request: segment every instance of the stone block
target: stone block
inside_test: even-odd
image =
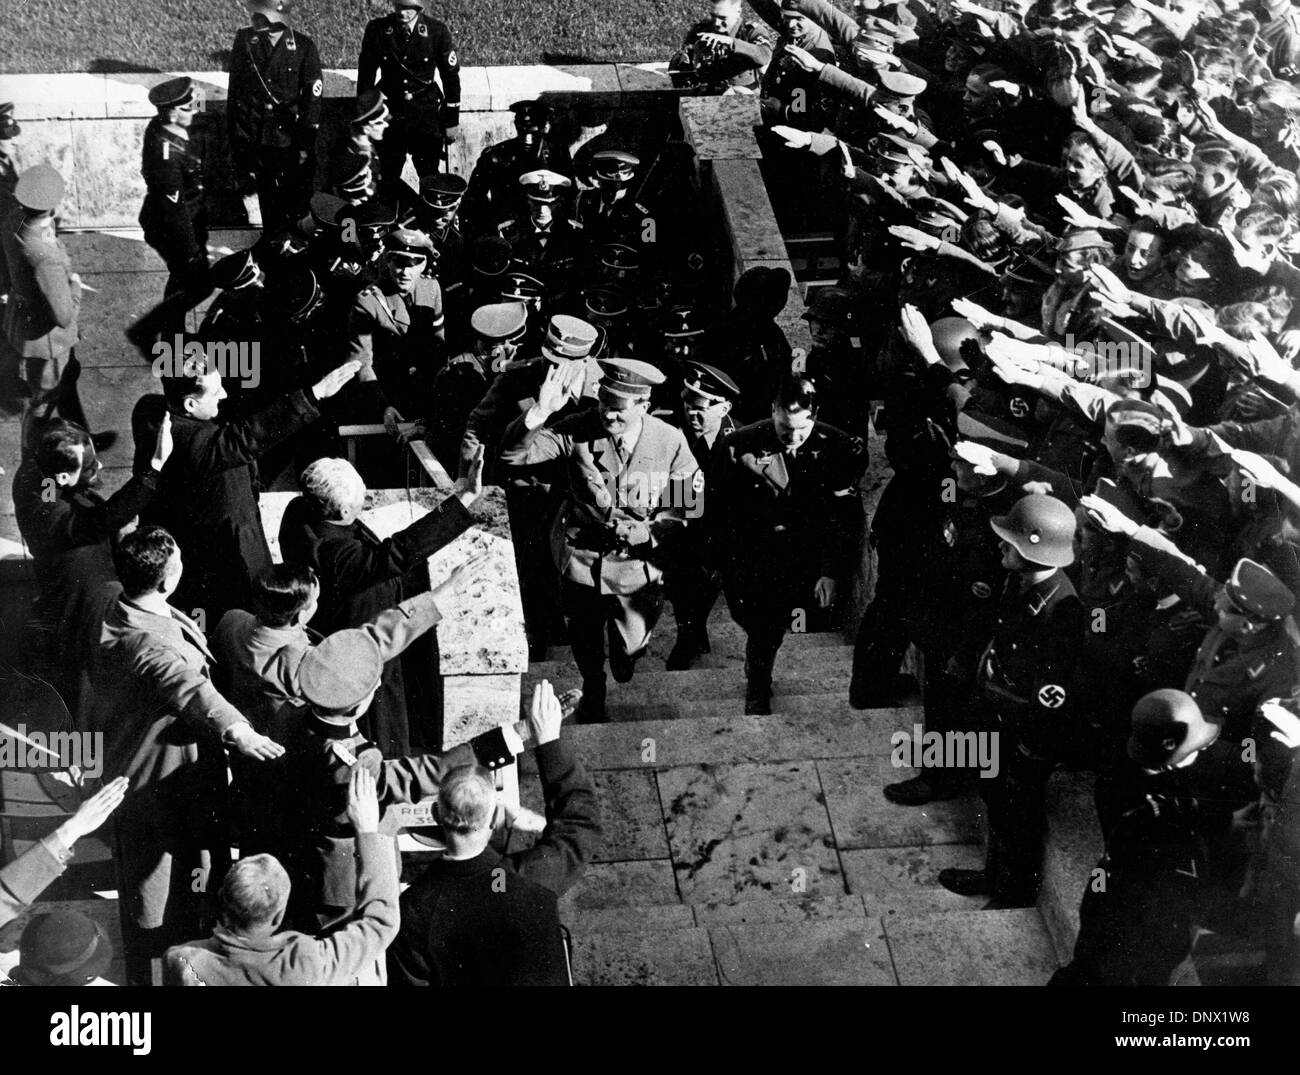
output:
[[[490,90],[490,110],[507,110],[515,101],[533,98],[550,98],[563,95],[595,96],[597,103],[618,104],[622,92],[619,78],[613,64],[592,65],[522,65],[484,68]]]
[[[698,160],[757,160],[762,157],[753,130],[761,121],[757,97],[748,96],[711,96],[707,97],[683,97],[678,104],[686,140],[695,148]]]
[[[78,211],[77,224],[80,228],[135,226],[145,193],[145,186],[140,170],[145,122],[129,118],[72,124]]]
[[[0,75],[0,100],[14,102],[14,117],[21,122],[26,134],[26,121],[47,119],[102,118],[106,117],[106,91],[104,75],[91,73],[68,73],[59,75],[37,74],[14,74]]]
[[[573,935],[573,971],[575,984],[589,986],[643,985],[648,986],[694,986],[719,984],[708,932],[695,928],[668,931],[653,930],[604,934]]]
[[[900,985],[950,985],[956,983],[971,986],[1015,985],[1043,986],[1058,967],[1049,937],[1036,910],[1025,908],[999,911],[970,911],[897,918],[885,922],[885,929]]]
[[[708,930],[717,962],[719,979],[723,985],[756,986],[896,986],[897,982],[883,928],[878,918],[790,923],[754,923],[712,926]]]

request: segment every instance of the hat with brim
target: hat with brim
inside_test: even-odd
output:
[[[615,181],[627,181],[633,178],[641,160],[635,156],[622,150],[605,150],[593,154],[591,161],[592,172],[599,178]]]
[[[619,291],[598,288],[590,291],[585,295],[584,304],[589,316],[603,320],[613,320],[627,315],[629,307],[626,297]]]
[[[62,200],[65,190],[65,183],[60,173],[49,164],[39,164],[28,169],[20,175],[13,191],[14,198],[23,207],[34,212],[49,212],[55,209]]]
[[[1182,690],[1160,689],[1149,693],[1138,700],[1132,711],[1130,733],[1126,748],[1127,755],[1143,768],[1155,770],[1167,767],[1211,745],[1219,738],[1222,727],[1204,718],[1196,701]]]
[[[1113,428],[1112,435],[1117,443],[1139,452],[1155,451],[1159,447],[1165,416],[1154,405],[1141,400],[1121,399],[1112,404],[1106,412],[1107,421]]]
[[[463,177],[448,173],[439,173],[423,177],[420,181],[419,195],[427,204],[436,209],[444,210],[453,208],[459,204],[467,190],[467,182]]]
[[[294,0],[244,0],[251,13],[264,15],[269,21],[283,25],[288,22]]]
[[[33,916],[24,928],[19,945],[19,962],[10,976],[22,985],[32,987],[70,987],[81,986],[104,975],[113,959],[113,948],[105,930],[94,920],[78,911],[62,910]]]
[[[528,274],[520,272],[507,273],[504,279],[500,298],[505,301],[539,302],[545,294],[545,285],[538,279]]]
[[[587,322],[573,316],[557,314],[551,317],[548,323],[546,336],[541,348],[543,356],[554,361],[585,358],[589,355],[598,337],[597,329]]]
[[[210,275],[211,283],[219,289],[229,291],[238,290],[248,286],[258,279],[258,265],[252,250],[245,250],[224,256],[213,264]]]
[[[497,342],[514,340],[524,333],[527,325],[527,307],[518,302],[500,302],[483,305],[475,309],[470,319],[470,327],[477,335],[486,340]]]
[[[379,686],[384,662],[379,645],[371,635],[361,629],[347,629],[333,633],[309,650],[299,665],[298,682],[300,696],[317,710],[325,713],[346,712],[355,708]]]
[[[572,181],[567,177],[548,169],[536,169],[520,175],[519,182],[527,198],[532,202],[543,203],[553,203],[559,200],[566,189],[572,186]]]
[[[384,237],[383,244],[386,254],[391,258],[412,263],[422,260],[426,261],[435,258],[435,251],[432,241],[428,235],[421,231],[409,228],[397,228]]]
[[[608,243],[599,249],[598,254],[602,267],[613,272],[625,273],[634,272],[640,268],[641,260],[640,253],[633,247],[619,243]]]
[[[161,112],[172,109],[183,109],[193,105],[197,97],[197,89],[193,78],[183,76],[164,81],[155,86],[149,91],[148,98],[150,103]]]
[[[0,107],[0,141],[12,139],[21,133],[22,128],[13,117],[14,103],[2,103]]]
[[[602,374],[599,388],[600,402],[624,405],[649,400],[653,387],[665,383],[665,375],[655,367],[647,362],[631,359],[610,358],[598,361]]]
[[[1268,568],[1244,556],[1235,566],[1225,585],[1227,596],[1242,613],[1259,622],[1279,622],[1291,613],[1295,603],[1295,597],[1282,581]]]
[[[727,373],[714,366],[700,362],[692,361],[687,363],[683,381],[682,399],[687,405],[708,406],[737,401],[741,394],[741,389]]]
[[[977,417],[962,410],[957,417],[957,429],[960,439],[973,441],[995,450],[1014,454],[1028,447],[1028,442],[1021,434],[1021,430],[992,416],[982,415]]]
[[[357,113],[352,122],[356,126],[365,126],[389,117],[390,112],[382,92],[377,89],[371,89],[362,92],[357,98]]]
[[[1067,233],[1058,241],[1055,253],[1059,255],[1092,249],[1112,250],[1112,243],[1104,237],[1099,230],[1087,228],[1073,230]]]

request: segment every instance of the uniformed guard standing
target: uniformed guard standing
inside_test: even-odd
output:
[[[435,256],[431,240],[421,232],[400,227],[384,238],[380,280],[359,292],[349,318],[349,357],[363,364],[357,379],[369,398],[362,403],[373,422],[377,410],[390,432],[396,432],[396,423],[404,419],[394,403],[401,401],[406,408],[430,397],[431,385],[441,365],[445,335],[441,290],[437,281],[422,275],[428,261]]]
[[[224,256],[212,266],[210,280],[221,291],[209,306],[200,327],[199,335],[203,339],[256,346],[260,349],[266,341],[266,276],[253,250],[247,250]],[[256,409],[253,393],[243,393],[241,370],[223,370],[223,386],[230,400],[222,409],[227,416],[242,417]],[[265,388],[261,382],[263,370],[258,369],[259,387]]]
[[[0,225],[0,240],[9,279],[9,296],[3,312],[4,335],[8,343],[3,356],[7,367],[0,383],[13,384],[18,378],[18,365],[25,365],[24,378],[30,397],[28,415],[38,420],[57,414],[86,428],[86,419],[75,387],[81,369],[75,354],[82,289],[79,275],[71,271],[68,253],[57,237],[55,219],[65,188],[63,177],[51,165],[41,164],[22,172],[14,189],[14,204]],[[40,421],[28,428],[34,436]]]
[[[635,155],[619,150],[607,150],[592,154],[591,165],[596,186],[580,192],[575,202],[573,215],[593,249],[609,243],[626,243],[641,253],[643,262],[647,253],[647,242],[652,236],[645,234],[651,211],[632,196],[631,186],[641,162]]]
[[[721,590],[721,576],[708,562],[707,547],[702,526],[688,527],[677,556],[666,570],[665,590],[672,605],[677,633],[675,643],[666,663],[668,671],[690,669],[700,654],[712,652],[707,630],[708,617]],[[700,466],[697,494],[705,489],[716,445],[736,430],[737,426],[730,413],[740,394],[740,389],[726,373],[704,362],[687,362],[680,398],[681,417],[677,423],[686,435],[687,446]]]
[[[992,895],[991,908],[1033,905],[1041,882],[1041,864],[1046,823],[1045,792],[1048,777],[1078,732],[1073,725],[1074,669],[1085,632],[1083,606],[1063,569],[1074,561],[1075,516],[1068,506],[1053,497],[1034,494],[1019,499],[1006,515],[992,518],[989,525],[1002,541],[1002,566],[1010,573],[1001,596],[991,640],[980,661],[976,679],[991,723],[985,734],[996,733],[997,776],[979,781],[988,811],[989,833],[986,865],[983,870],[949,868],[939,872],[939,884],[961,895]]]
[[[548,420],[571,399],[562,368],[549,371],[534,404],[506,430],[501,458],[508,464],[527,466],[560,459],[568,472],[568,493],[552,532],[552,551],[562,579],[562,593],[574,657],[584,678],[579,721],[592,722],[605,720],[605,661],[608,636],[610,666],[616,682],[629,682],[662,610],[662,564],[687,523],[686,506],[697,483],[698,467],[680,431],[647,413],[652,386],[662,381],[662,375],[650,364],[628,359],[603,359],[598,404],[548,426]]]
[[[455,140],[459,122],[460,92],[459,60],[446,24],[423,13],[424,0],[393,0],[393,14],[370,20],[365,29],[358,66],[358,94],[377,87],[382,91],[392,112],[392,124],[378,148],[380,166],[386,183],[399,180],[409,155],[420,178],[442,171],[446,145]]]
[[[251,14],[252,25],[238,31],[232,48],[227,111],[228,137],[245,198],[256,192],[260,204],[257,213],[250,213],[250,222],[274,231],[305,215],[311,195],[315,144],[321,117],[323,78],[317,47],[310,37],[287,26],[293,0],[245,0]]]
[[[712,562],[720,568],[729,611],[746,633],[746,713],[770,714],[773,664],[788,628],[800,629],[810,607],[832,608],[841,582],[850,576],[857,555],[862,523],[862,509],[857,487],[868,462],[863,443],[817,420],[818,391],[807,379],[792,377],[777,389],[769,418],[740,429],[716,444],[705,516]]]
[[[449,313],[460,305],[460,293],[467,285],[470,269],[465,241],[458,223],[458,212],[467,187],[466,179],[450,173],[441,173],[421,178],[418,200],[413,204],[410,224],[429,235],[438,254],[437,275]],[[460,339],[453,330],[449,335],[455,343]],[[463,329],[465,322],[463,313],[457,327]]]
[[[1197,891],[1205,855],[1198,837],[1198,805],[1189,793],[1186,771],[1219,736],[1220,727],[1205,720],[1195,702],[1182,691],[1163,689],[1147,694],[1134,706],[1126,760],[1137,772],[1109,818],[1102,818],[1105,852],[1097,867],[1106,883],[1086,885],[1080,910],[1080,926],[1071,963],[1056,971],[1049,984],[1057,986],[1168,986],[1171,974],[1189,953]]]
[[[380,176],[376,149],[386,137],[391,123],[391,114],[383,94],[375,88],[358,94],[356,114],[349,123],[348,130],[349,138],[339,155],[333,170],[333,185],[344,198],[355,204],[378,194],[381,181],[400,177]]]
[[[203,165],[190,137],[190,126],[202,103],[192,78],[182,77],[163,82],[150,91],[149,98],[159,114],[146,125],[141,164],[147,192],[139,217],[145,240],[162,258],[170,273],[164,291],[164,302],[128,330],[128,337],[139,346],[149,347],[157,336],[185,331],[185,313],[209,295],[212,289],[207,252],[208,229],[203,190]]]

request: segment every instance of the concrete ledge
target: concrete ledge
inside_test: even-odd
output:
[[[655,107],[682,95],[671,87],[666,63],[643,64],[543,65],[461,68],[461,113],[506,110],[516,100],[545,95],[579,95],[592,98],[595,104],[623,107]],[[155,85],[186,73],[200,85],[209,103],[227,100],[229,74],[224,71],[27,74],[0,74],[0,100],[13,101],[16,120],[151,118],[156,111],[148,102],[148,93]],[[329,69],[324,72],[324,100],[350,98],[356,95],[357,69]]]
[[[1044,856],[1044,876],[1038,906],[1061,963],[1068,963],[1072,958],[1079,927],[1079,908],[1088,879],[1105,850],[1093,800],[1093,779],[1091,774],[1058,772],[1049,781],[1046,800],[1048,827]]]

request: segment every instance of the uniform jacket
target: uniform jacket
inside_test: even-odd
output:
[[[979,663],[978,682],[1007,729],[1027,751],[1041,757],[1053,757],[1068,744],[1071,729],[1065,722],[1074,709],[1075,670],[1085,635],[1084,609],[1069,578],[1058,568],[1045,578],[1021,589],[1023,577],[1015,572],[1008,576],[1001,595],[991,639]]]
[[[542,280],[547,286],[549,298],[566,293],[572,288],[572,272],[587,250],[587,242],[582,223],[555,218],[546,230],[536,228],[528,216],[505,220],[498,228],[499,235],[511,244],[511,257],[521,270]]]
[[[23,914],[44,890],[63,873],[72,857],[72,851],[62,845],[62,841],[52,834],[31,846],[11,862],[0,868],[0,927]]]
[[[354,984],[367,969],[382,960],[384,950],[396,935],[398,924],[398,869],[389,838],[376,833],[356,837],[356,910],[347,923],[320,937],[287,930],[262,939],[246,938],[219,925],[210,938],[169,949],[164,958],[164,984],[188,986],[317,986]]]
[[[604,429],[598,411],[586,408],[551,425],[528,431],[520,414],[504,434],[501,458],[506,465],[530,465],[562,460],[568,480],[568,494],[552,531],[552,553],[564,579],[597,588],[601,593],[630,594],[662,578],[660,545],[671,545],[689,518],[700,519],[703,507],[703,479],[681,431],[647,413],[639,437],[627,461],[621,460],[613,439]],[[627,546],[617,546],[612,533],[617,523],[635,524],[637,530]]]
[[[433,129],[457,127],[461,92],[459,62],[448,27],[440,21],[421,12],[408,35],[396,14],[373,19],[366,25],[358,65],[357,89],[359,94],[378,86],[395,116],[412,119]],[[441,77],[442,89],[438,86],[435,75]]]
[[[317,47],[309,36],[286,27],[276,44],[271,44],[270,35],[246,27],[237,31],[231,53],[227,113],[228,135],[233,146],[312,150],[321,118],[323,76]]]
[[[536,754],[546,805],[547,827],[532,848],[502,856],[490,847],[472,859],[434,862],[408,889],[401,901],[402,927],[388,954],[390,980],[393,985],[563,985],[565,981],[556,898],[576,882],[599,846],[602,830],[592,781],[565,739],[539,745]]]
[[[495,375],[485,358],[470,350],[452,357],[434,379],[430,412],[425,421],[426,440],[441,464],[452,474],[457,470],[461,456],[461,448],[469,415],[484,396]]]
[[[4,332],[11,346],[23,357],[62,361],[69,357],[78,339],[78,318],[82,292],[79,284],[72,281],[69,255],[56,234],[52,220],[24,221],[21,209],[15,205],[0,225],[0,240],[10,279],[9,300],[4,309]]]
[[[645,241],[645,223],[652,215],[650,209],[636,198],[630,189],[615,199],[610,199],[599,187],[580,191],[575,200],[573,218],[581,230],[582,241],[594,249],[606,243],[622,242],[644,250],[648,245]]]
[[[419,277],[410,296],[405,295],[389,282],[372,284],[358,293],[349,316],[349,347],[347,359],[360,361],[363,365],[357,376],[358,390],[371,396],[371,406],[427,399],[441,358],[444,317],[441,288],[436,280]]]
[[[736,24],[727,31],[735,41],[732,50],[715,55],[701,53],[700,75],[706,82],[757,89],[763,72],[773,57],[774,37],[770,30],[755,21],[742,22],[738,19]],[[712,20],[702,20],[691,27],[684,40],[684,47],[692,45],[701,33],[714,32]]]
[[[549,137],[542,137],[528,147],[518,136],[492,145],[483,150],[471,174],[463,204],[471,235],[490,233],[499,222],[524,209],[525,201],[518,179],[531,170],[547,169],[572,179],[576,169],[567,148]]]
[[[857,487],[868,462],[864,444],[835,428],[818,422],[798,452],[793,472],[771,418],[740,429],[716,445],[710,472],[710,490],[706,518],[714,561],[742,586],[768,586],[773,572],[844,579],[851,575],[861,533],[862,509]]]
[[[185,260],[206,259],[206,232],[203,193],[203,165],[187,133],[178,128],[169,128],[164,117],[159,116],[150,121],[145,130],[142,153],[142,173],[147,189],[139,220],[148,240],[156,242],[161,236],[169,249]]]
[[[165,526],[182,549],[187,567],[174,599],[184,609],[202,608],[213,625],[229,608],[249,606],[252,578],[272,564],[259,510],[254,468],[259,455],[319,417],[319,410],[306,390],[295,390],[256,414],[232,421],[204,420],[173,414],[174,451],[163,468],[158,496],[141,514],[142,523]],[[159,396],[146,396],[137,404],[133,417],[137,465],[152,451],[163,402]]]
[[[1240,740],[1250,734],[1250,724],[1259,703],[1270,698],[1289,697],[1300,678],[1300,648],[1285,623],[1272,625],[1242,643],[1230,638],[1218,626],[1214,603],[1221,584],[1174,552],[1168,539],[1147,527],[1141,527],[1130,550],[1175,593],[1181,597],[1189,609],[1199,612],[1210,624],[1182,688],[1196,700],[1205,719],[1223,726],[1222,740]]]

